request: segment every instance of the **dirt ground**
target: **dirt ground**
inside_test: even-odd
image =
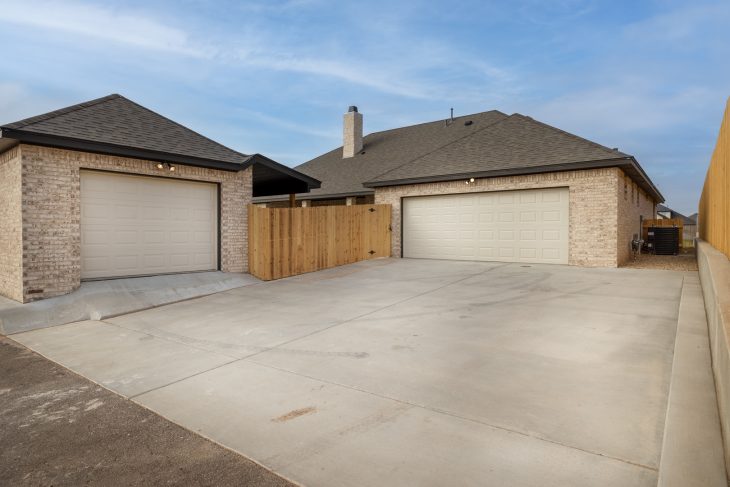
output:
[[[684,249],[680,254],[675,256],[671,255],[664,255],[642,254],[637,256],[636,260],[629,261],[623,267],[643,269],[675,270],[680,271],[698,271],[696,256],[693,248],[688,249]]]
[[[255,463],[170,422],[122,397],[116,395],[36,354],[8,339],[0,336],[0,467],[0,485],[15,486],[31,485],[35,486],[96,485],[111,486],[172,485],[201,486],[226,485],[287,486],[291,484]]]

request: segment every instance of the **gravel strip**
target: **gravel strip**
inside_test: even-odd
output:
[[[622,267],[641,269],[655,269],[664,270],[687,271],[698,271],[696,256],[693,254],[682,254],[674,256],[645,254],[638,255],[636,260],[629,262]]]

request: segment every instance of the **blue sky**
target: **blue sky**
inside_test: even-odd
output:
[[[675,210],[694,213],[730,88],[730,1],[629,1],[543,0],[432,2],[408,1],[212,1],[200,0],[115,2],[4,0],[0,6],[0,40],[3,46],[0,82],[0,122],[8,122],[115,92],[124,95],[244,153],[260,152],[288,165],[296,165],[341,144],[341,115],[354,103],[364,112],[366,132],[446,118],[452,106],[457,115],[497,109],[507,113],[519,112],[636,156]]]

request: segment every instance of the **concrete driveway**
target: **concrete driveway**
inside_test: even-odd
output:
[[[366,262],[274,282],[262,283],[102,321],[86,321],[14,335],[13,339],[182,425],[246,455],[290,479],[308,485],[618,485],[623,486],[656,485],[665,420],[683,272],[618,269],[591,269],[560,266],[389,259]]]

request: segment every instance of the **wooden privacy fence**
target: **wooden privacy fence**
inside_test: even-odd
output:
[[[374,258],[391,256],[391,205],[381,205],[328,206],[300,208],[264,208],[250,205],[248,212],[249,273],[263,280],[277,279]]]
[[[683,243],[684,223],[681,218],[674,218],[672,219],[645,219],[642,223],[642,239],[647,242],[648,238],[648,231],[649,227],[677,227],[678,234],[679,238],[680,246],[688,246]]]
[[[701,238],[730,258],[730,143],[730,100],[728,100],[716,145],[711,160],[704,184],[699,206],[699,233]]]

